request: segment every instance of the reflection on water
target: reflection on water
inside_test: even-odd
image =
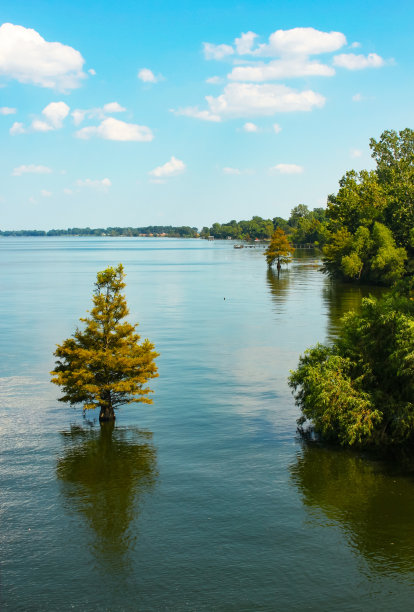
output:
[[[387,288],[363,285],[358,285],[336,281],[328,280],[322,292],[322,297],[326,307],[328,316],[327,319],[327,335],[328,339],[333,339],[337,337],[340,326],[340,321],[344,314],[350,310],[359,311],[362,299],[371,295],[375,297],[379,297],[389,290]]]
[[[84,516],[93,533],[93,552],[102,563],[121,566],[126,562],[125,554],[131,547],[134,537],[131,531],[131,520],[137,516],[141,498],[154,486],[157,477],[156,466],[156,452],[151,442],[152,433],[134,429],[115,428],[114,423],[105,423],[99,429],[74,427],[68,432],[62,432],[64,443],[63,455],[57,462],[57,475],[62,483],[62,490],[70,510],[74,510]]]
[[[296,462],[290,469],[292,480],[302,494],[303,502],[309,509],[321,510],[324,516],[323,525],[336,524],[344,531],[351,547],[363,556],[372,570],[385,575],[401,574],[414,571],[414,490],[412,476],[395,474],[395,465],[371,461],[352,452],[312,444],[304,446]]]
[[[290,272],[287,268],[279,271],[272,268],[267,268],[267,283],[274,302],[277,308],[277,312],[281,311],[281,307],[287,300],[290,281]]]

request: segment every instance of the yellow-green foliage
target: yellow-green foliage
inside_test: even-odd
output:
[[[58,346],[54,354],[57,358],[55,370],[51,372],[53,383],[62,387],[64,394],[60,401],[76,404],[81,403],[85,409],[100,408],[113,416],[113,410],[117,405],[135,402],[153,403],[147,396],[151,389],[143,386],[148,380],[157,376],[157,368],[154,360],[158,355],[154,349],[154,345],[147,339],[140,344],[140,337],[135,331],[137,325],[132,325],[124,320],[129,312],[125,298],[121,291],[125,287],[123,266],[120,264],[115,268],[110,267],[98,273],[93,298],[93,307],[88,317],[79,319],[85,326],[83,330],[77,329],[73,336]]]
[[[266,258],[269,268],[276,260],[279,269],[281,263],[289,263],[292,259],[292,255],[295,249],[291,245],[285,232],[279,227],[273,234],[269,245],[264,254]]]

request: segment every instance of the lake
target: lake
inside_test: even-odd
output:
[[[297,252],[293,263],[279,275],[268,272],[262,248],[235,250],[231,241],[62,237],[58,238],[0,238],[1,547],[1,601],[3,609],[29,611],[170,611],[411,610],[414,592],[414,480],[411,473],[361,454],[302,443],[295,432],[298,413],[286,381],[290,370],[296,367],[299,356],[308,346],[334,338],[342,312],[356,307],[370,289],[332,283],[319,270],[320,262],[313,252]],[[60,390],[49,382],[55,344],[70,336],[90,305],[96,272],[121,262],[125,265],[130,321],[138,321],[141,337],[151,339],[159,353],[159,378],[152,381],[154,405],[135,404],[119,409],[115,428],[98,426],[96,415],[57,402]]]

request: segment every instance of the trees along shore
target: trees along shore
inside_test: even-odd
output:
[[[51,382],[62,387],[64,395],[58,400],[72,405],[83,404],[84,410],[99,408],[99,422],[115,420],[115,410],[119,405],[135,402],[153,403],[148,394],[152,391],[145,384],[151,379],[158,376],[155,359],[158,355],[152,343],[147,339],[140,343],[140,337],[135,331],[137,325],[132,325],[124,320],[129,313],[125,297],[121,292],[125,286],[123,265],[119,264],[116,268],[109,267],[98,274],[93,297],[93,306],[88,317],[79,319],[85,326],[84,330],[77,329],[73,336],[58,346],[54,354],[58,359],[55,368],[51,373],[52,377]]]
[[[324,271],[334,278],[371,284],[393,285],[390,294],[381,299],[363,298],[361,313],[349,312],[343,318],[338,337],[331,346],[319,344],[307,350],[300,358],[297,370],[291,372],[289,382],[302,413],[298,423],[300,432],[313,432],[323,439],[336,442],[344,446],[370,447],[382,450],[390,447],[414,445],[414,154],[414,130],[406,129],[399,132],[385,130],[378,141],[371,139],[370,146],[377,166],[375,171],[349,172],[341,179],[338,194],[329,196],[326,216],[328,237],[323,252]]]

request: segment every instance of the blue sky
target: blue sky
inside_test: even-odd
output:
[[[414,104],[412,27],[414,10],[411,2],[288,2],[178,1],[104,2],[3,0],[0,10],[0,124],[1,138],[0,229],[173,225],[201,226],[241,218],[287,216],[297,203],[324,207],[327,195],[337,190],[338,181],[347,169],[371,168],[369,137],[378,138],[383,130],[413,127]]]

